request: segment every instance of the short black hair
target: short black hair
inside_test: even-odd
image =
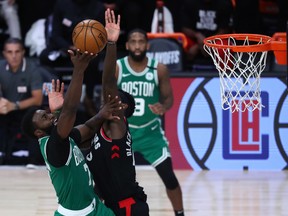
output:
[[[120,98],[121,98],[122,103],[124,103],[128,105],[127,109],[125,111],[125,117],[128,118],[133,115],[135,108],[135,101],[133,96],[127,92],[122,90],[123,89],[118,89],[118,93]]]
[[[5,46],[8,44],[20,44],[23,50],[24,48],[24,44],[22,40],[18,38],[15,38],[11,37],[7,39],[4,41],[3,47],[5,51]]]
[[[147,42],[148,40],[147,32],[145,30],[138,28],[134,28],[136,29],[132,29],[127,35],[127,41],[128,41],[133,33],[138,33],[143,34]]]
[[[36,129],[35,125],[32,120],[35,113],[39,108],[40,107],[32,107],[28,109],[23,118],[21,124],[21,129],[23,133],[32,138],[37,138],[34,133],[35,129]]]

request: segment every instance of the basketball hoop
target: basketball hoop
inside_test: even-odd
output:
[[[225,34],[223,35],[216,35],[204,39],[204,49],[211,57],[215,66],[219,73],[220,81],[220,88],[222,107],[225,110],[230,110],[232,112],[239,111],[243,112],[247,110],[252,111],[256,109],[261,110],[263,106],[261,102],[260,80],[260,76],[266,66],[267,52],[270,51],[274,51],[278,64],[286,64],[286,41],[280,40],[263,35],[251,34]]]

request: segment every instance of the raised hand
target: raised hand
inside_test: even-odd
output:
[[[105,12],[105,28],[107,32],[107,37],[108,41],[112,42],[116,42],[118,39],[120,32],[120,15],[117,16],[117,22],[115,16],[115,15],[113,10],[111,10],[108,8]]]
[[[51,88],[50,90],[46,84],[45,86],[45,90],[48,96],[49,107],[51,112],[55,112],[57,110],[61,109],[63,105],[64,101],[64,85],[63,81],[60,85],[60,80],[58,79],[56,80],[56,84],[54,79],[52,79],[51,84]]]
[[[99,111],[98,115],[102,117],[103,119],[110,120],[120,120],[119,116],[114,115],[114,113],[122,109],[126,109],[127,108],[126,104],[124,104],[121,102],[119,97],[117,95],[115,98],[111,98],[111,95],[108,95],[108,101],[103,105]]]
[[[149,104],[148,106],[153,113],[157,115],[163,115],[166,111],[165,107],[161,104],[159,102],[154,104]]]
[[[76,73],[80,72],[80,73],[85,71],[88,66],[90,61],[97,56],[97,54],[91,53],[89,53],[86,51],[83,53],[82,54],[78,48],[75,52],[75,50],[68,50],[68,52],[70,56],[72,62],[74,66],[74,71],[78,72]]]

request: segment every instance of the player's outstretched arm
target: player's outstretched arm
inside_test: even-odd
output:
[[[105,28],[107,32],[107,37],[108,41],[106,49],[106,54],[104,62],[104,66],[102,80],[102,88],[104,101],[108,100],[107,96],[110,95],[114,97],[118,94],[117,81],[115,76],[116,66],[117,54],[117,50],[116,43],[119,37],[120,31],[120,14],[119,16],[118,14],[117,21],[113,10],[107,9],[105,12]]]
[[[77,110],[80,102],[80,98],[82,93],[82,86],[84,77],[84,73],[89,63],[96,55],[86,52],[82,53],[78,50],[75,52],[71,50],[68,50],[72,62],[74,67],[72,77],[64,98],[64,101],[61,113],[60,114],[57,125],[57,129],[59,136],[63,139],[67,137],[73,128],[76,117]]]

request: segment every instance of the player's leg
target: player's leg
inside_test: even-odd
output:
[[[177,178],[173,170],[172,166],[172,162],[170,157],[167,157],[162,163],[155,167],[156,170],[163,182],[166,188],[166,192],[168,197],[170,200],[176,215],[184,215],[183,207],[182,192],[182,191]]]
[[[166,139],[157,139],[156,140],[154,135],[155,140],[151,140],[151,142],[155,142],[159,145],[148,149],[143,150],[140,152],[143,156],[156,170],[163,182],[166,188],[166,192],[169,199],[175,212],[175,216],[184,216],[183,207],[182,192],[177,178],[173,170],[172,163],[168,146],[167,147]]]
[[[173,170],[170,152],[168,146],[168,141],[164,134],[160,121],[156,121],[149,125],[145,128],[137,129],[132,128],[130,129],[133,139],[133,144],[132,146],[134,151],[140,153],[144,158],[147,161],[155,168],[165,185],[168,197],[172,204],[174,211],[179,211],[178,216],[184,215],[183,211],[183,207],[182,194],[180,186]],[[150,136],[146,136],[147,133]]]

